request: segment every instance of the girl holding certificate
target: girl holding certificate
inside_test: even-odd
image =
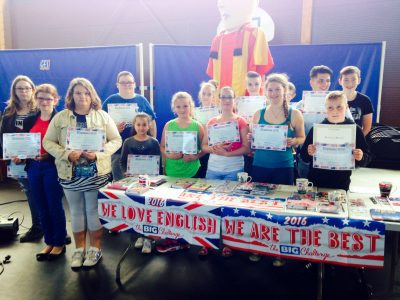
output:
[[[133,136],[126,139],[123,143],[120,162],[123,173],[126,174],[127,169],[128,157],[129,154],[135,155],[152,156],[156,156],[160,157],[160,147],[158,141],[154,138],[148,135],[150,129],[150,125],[152,121],[149,115],[143,112],[138,112],[135,116],[132,122],[133,126],[132,132]],[[134,245],[136,249],[141,249],[142,253],[146,254],[151,253],[152,249],[152,240],[141,235],[136,241]]]
[[[33,96],[35,91],[35,86],[29,77],[21,75],[18,75],[12,83],[10,93],[10,98],[5,109],[1,125],[0,136],[0,143],[1,147],[0,152],[1,156],[3,153],[2,149],[3,143],[2,138],[4,133],[18,133],[23,132],[24,122],[27,117],[36,114],[36,103]],[[18,181],[28,200],[29,207],[31,212],[32,223],[32,227],[20,238],[20,242],[29,242],[43,238],[43,233],[40,222],[39,212],[34,200],[31,196],[29,182],[27,178],[19,178]],[[14,158],[13,162],[17,164],[23,163],[19,158]]]
[[[203,138],[204,134],[203,126],[193,118],[194,108],[194,103],[191,95],[185,92],[177,92],[172,96],[171,106],[172,110],[178,117],[167,122],[163,130],[160,149],[165,158],[165,172],[167,176],[186,178],[198,177],[198,172],[200,167],[200,163],[199,159],[204,155],[200,148],[200,142]],[[188,135],[183,134],[188,131]]]
[[[200,102],[200,107],[196,108],[195,118],[203,125],[206,125],[210,118],[215,116],[219,114],[219,110],[216,104],[217,100],[217,86],[215,81],[211,80],[207,82],[201,82],[200,89],[198,97]],[[204,178],[206,174],[208,163],[209,157],[209,153],[200,158],[200,162],[201,166],[198,173],[200,178]]]
[[[303,143],[305,139],[303,118],[301,112],[295,109],[289,108],[286,99],[288,91],[288,78],[283,74],[272,74],[267,77],[265,84],[265,92],[270,104],[268,107],[257,111],[253,117],[253,124],[257,124],[279,126],[287,126],[286,143],[283,136],[283,140],[269,141],[278,145],[283,141],[286,145],[284,151],[257,149],[255,152],[252,170],[252,177],[254,182],[265,182],[269,183],[293,185],[294,179],[294,161],[292,151],[292,147]],[[268,139],[268,134],[262,138]]]
[[[250,149],[246,137],[249,131],[247,122],[244,118],[234,113],[234,105],[235,93],[231,87],[226,86],[221,88],[219,97],[220,99],[221,115],[220,115],[209,120],[203,141],[202,148],[204,152],[210,153],[209,163],[206,175],[206,179],[215,179],[236,181],[237,177],[237,173],[243,171],[244,167],[244,160],[243,155],[249,153]],[[225,246],[222,251],[222,256],[227,257],[232,255],[232,250]],[[199,253],[201,255],[207,255],[207,248],[202,248]]]
[[[272,74],[267,77],[265,84],[265,92],[270,104],[268,107],[257,111],[253,117],[253,124],[257,124],[279,126],[287,126],[286,140],[276,141],[278,146],[283,141],[284,151],[257,149],[255,152],[252,170],[252,177],[254,182],[263,182],[279,184],[293,185],[294,179],[294,161],[292,147],[303,143],[305,138],[303,117],[300,111],[288,107],[287,99],[289,81],[284,74]],[[283,266],[285,262],[278,257],[273,260],[273,265],[277,267]],[[249,260],[253,261],[257,261],[261,258],[259,254],[250,254]],[[268,134],[262,138],[268,139]]]
[[[27,160],[26,167],[31,188],[31,195],[38,208],[46,246],[41,252],[36,254],[37,261],[54,260],[62,256],[65,252],[66,228],[66,221],[65,214],[62,202],[63,191],[57,179],[57,170],[54,161],[54,157],[48,154],[42,146],[40,152],[40,156],[34,159]],[[32,133],[41,133],[41,141],[45,135],[51,120],[56,113],[54,106],[58,103],[59,97],[56,88],[50,84],[42,84],[37,87],[35,94],[35,98],[39,109],[38,113],[25,119],[24,124],[24,131]]]
[[[101,102],[93,86],[86,78],[75,78],[70,83],[65,100],[66,109],[57,114],[51,121],[47,132],[43,140],[43,145],[46,151],[54,156],[60,183],[63,189],[70,208],[72,227],[76,248],[72,257],[71,268],[75,270],[83,267],[91,267],[97,264],[102,256],[101,245],[102,228],[98,216],[98,189],[109,183],[111,176],[111,155],[118,150],[122,143],[117,127],[109,115],[101,109]],[[91,141],[98,146],[98,139],[105,139],[101,149],[94,151],[88,151],[84,148],[80,150],[67,150],[67,142],[74,145],[75,149],[80,145],[87,145],[86,139],[76,134],[77,132],[84,132]],[[90,247],[86,252],[86,236],[88,232],[90,239]],[[72,141],[72,133],[75,133],[74,140]]]
[[[202,146],[204,152],[210,153],[210,157],[206,177],[208,179],[230,180],[235,181],[237,178],[237,173],[243,171],[244,165],[243,155],[250,152],[249,143],[246,137],[248,133],[248,125],[245,119],[234,113],[234,101],[235,95],[232,87],[223,87],[220,91],[220,99],[221,115],[220,115],[209,120]]]

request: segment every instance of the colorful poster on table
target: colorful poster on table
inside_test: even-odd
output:
[[[39,133],[3,133],[3,159],[7,160],[11,159],[15,157],[22,159],[30,158],[34,158],[40,155],[40,150],[41,144],[40,140],[41,134]]]
[[[294,216],[276,215],[269,212],[242,208],[232,208],[224,207],[222,211],[221,232],[223,244],[234,249],[287,258],[359,267],[363,266],[383,268],[384,262],[385,227],[384,223],[367,220],[362,220],[335,218],[328,215],[324,217],[304,216]]]
[[[315,154],[313,157],[313,167],[316,168],[332,170],[353,170],[355,167],[355,160],[353,154],[353,150],[355,149],[356,135],[356,124],[345,125],[315,124],[314,126],[313,139],[316,150]]]
[[[149,192],[142,196],[127,196],[123,191],[119,191],[108,189],[102,189],[99,195],[98,213],[101,221],[106,229],[117,231],[134,231],[141,234],[155,238],[160,238],[183,239],[193,245],[197,245],[217,249],[219,248],[220,238],[220,218],[221,209],[217,207],[193,202],[189,202],[169,199],[170,198],[177,198],[176,194],[169,195],[169,193],[179,193],[183,190],[176,190],[170,191],[169,189],[154,191],[153,195]]]

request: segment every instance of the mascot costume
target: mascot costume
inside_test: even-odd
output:
[[[265,34],[261,28],[252,26],[251,21],[252,15],[258,5],[258,0],[218,0],[218,8],[222,19],[223,29],[217,36],[215,36],[212,42],[207,70],[207,75],[218,82],[218,87],[231,86],[235,92],[236,96],[244,96],[246,91],[245,82],[246,75],[248,71],[255,71],[263,77],[274,65]]]

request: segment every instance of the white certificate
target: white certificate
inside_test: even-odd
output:
[[[314,127],[313,141],[316,146],[316,152],[313,158],[313,167],[316,168],[334,170],[353,170],[355,167],[355,160],[352,153],[353,149],[355,149],[356,137],[356,124],[342,125],[320,124],[316,124]]]
[[[288,125],[273,125],[257,124],[253,124],[252,140],[251,147],[253,149],[257,149],[279,151],[286,151],[287,145],[287,141]]]
[[[327,144],[351,144],[355,145],[356,139],[356,124],[341,125],[327,124],[315,124],[314,126],[313,139],[314,143]]]
[[[338,145],[328,144],[320,144],[316,143],[316,152],[313,158],[313,167],[315,168],[331,170],[351,170],[355,169],[355,160],[352,153],[354,146],[347,144]]]
[[[17,165],[12,160],[11,162],[8,166],[7,164],[7,177],[18,178],[28,178],[27,173],[25,170],[25,164],[21,164]]]
[[[159,175],[160,165],[160,155],[128,155],[127,164],[127,175],[130,176],[144,175],[155,176]]]
[[[198,133],[195,131],[166,131],[166,150],[168,153],[175,152],[186,154],[197,154],[198,150],[198,142],[197,137]]]
[[[87,151],[100,152],[104,152],[104,147],[106,142],[105,133],[103,129],[86,128],[73,128],[69,127],[67,130],[66,143],[66,150]]]
[[[265,96],[244,96],[236,98],[236,105],[237,113],[241,116],[247,119],[252,118],[257,111],[261,109],[266,107],[266,102],[267,100]]]
[[[119,103],[117,104],[107,104],[108,112],[110,116],[114,121],[117,124],[124,122],[127,124],[131,125],[134,118],[138,111],[138,105],[135,103]]]
[[[214,124],[207,127],[208,135],[208,145],[213,146],[219,144],[231,143],[236,142],[240,142],[239,126],[237,121],[228,121],[230,122],[218,123]]]
[[[319,91],[303,91],[303,108],[304,112],[313,113],[325,113],[326,109],[325,108],[325,99],[328,93],[329,92]]]
[[[200,107],[196,107],[195,110],[195,119],[199,121],[202,124],[207,124],[207,123],[210,119],[219,115],[220,113],[219,108],[217,107],[206,107],[204,108]]]
[[[3,133],[3,159],[7,160],[13,157],[17,157],[21,159],[34,158],[40,155],[40,150],[41,144],[40,140],[41,134],[39,133]]]

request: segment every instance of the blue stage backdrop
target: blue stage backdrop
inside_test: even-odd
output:
[[[342,67],[353,64],[361,69],[362,82],[357,89],[371,98],[375,112],[374,119],[375,121],[378,103],[380,73],[382,49],[382,43],[364,43],[362,44],[337,44],[315,45],[284,45],[270,46],[271,51],[276,65],[271,72],[283,72],[289,75],[291,81],[296,85],[297,95],[294,101],[300,100],[303,90],[310,90],[309,81],[309,70],[316,65],[327,65],[333,70],[334,74],[332,81],[331,90],[340,89],[338,82],[339,72]],[[209,79],[205,72],[208,62],[209,46],[154,45],[154,65],[155,105],[159,136],[165,123],[173,117],[170,107],[171,95],[180,90],[189,92],[197,103],[199,84],[203,81]]]
[[[116,84],[116,77],[119,72],[126,69],[134,74],[136,73],[136,57],[137,51],[134,45],[127,46],[103,47],[79,48],[51,49],[19,50],[10,50],[0,51],[0,109],[4,111],[5,103],[9,98],[11,82],[18,75],[25,75],[31,78],[36,85],[43,83],[52,83],[57,87],[61,100],[58,106],[59,111],[64,107],[64,98],[70,81],[76,77],[84,77],[90,80],[93,84],[102,101],[103,101],[110,95],[117,92]]]

